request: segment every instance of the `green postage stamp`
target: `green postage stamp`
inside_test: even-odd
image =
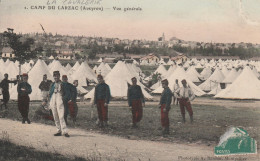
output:
[[[220,140],[219,144],[215,147],[214,152],[214,153],[216,156],[227,155],[252,154],[256,154],[257,152],[257,144],[255,140],[256,139],[251,138],[247,132],[243,129],[241,128],[231,127],[225,134],[220,137]]]

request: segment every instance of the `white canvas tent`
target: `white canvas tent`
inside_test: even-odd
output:
[[[90,80],[92,80],[96,82],[97,82],[96,74],[93,71],[89,66],[87,63],[88,62],[82,62],[80,66],[71,76],[73,80],[78,80],[79,86],[87,86],[86,82],[86,78]]]
[[[204,91],[210,91],[215,88],[216,88],[217,85],[225,79],[223,78],[225,78],[223,74],[220,70],[219,68],[216,68],[213,74],[204,82],[200,85],[198,86]]]
[[[236,79],[233,83],[224,90],[218,93],[215,97],[216,98],[235,99],[260,99],[260,82],[251,69],[247,66],[246,66],[242,72]]]
[[[115,98],[117,98],[126,99],[127,97],[128,84],[131,84],[131,78],[136,76],[136,73],[132,73],[132,72],[123,61],[118,61],[114,68],[111,71],[105,78],[105,82],[110,86],[111,96]],[[141,86],[144,97],[148,99],[151,99],[152,97],[150,94],[145,91],[144,86],[140,83],[138,79],[137,80],[137,84]],[[93,99],[94,95],[94,90],[93,88],[87,95],[86,94],[84,98],[89,98]]]
[[[177,67],[176,69],[167,79],[169,82],[169,87],[172,91],[173,89],[173,87],[175,83],[175,80],[178,79],[179,81],[179,85],[182,86],[181,81],[181,80],[185,79],[186,80],[188,85],[192,90],[196,96],[200,96],[205,95],[205,92],[204,92],[197,86],[186,77],[186,74],[183,68],[181,67]],[[151,93],[162,93],[163,89],[162,86],[160,86]]]
[[[159,65],[159,66],[154,72],[154,74],[158,73],[159,74],[164,75],[168,72],[167,71],[164,66],[165,65]]]
[[[53,78],[46,65],[43,61],[43,60],[38,59],[38,60],[34,66],[30,71],[28,74],[29,77],[28,82],[31,85],[32,89],[32,93],[28,96],[30,96],[30,100],[41,100],[42,98],[41,92],[39,88],[39,84],[41,83],[44,74],[47,74],[48,79],[53,80]],[[12,88],[11,87],[10,94],[10,98],[16,100],[17,98],[17,85]]]
[[[200,82],[199,77],[202,77],[200,75],[196,70],[194,66],[191,66],[186,72],[187,78],[191,81],[195,83],[196,82]]]

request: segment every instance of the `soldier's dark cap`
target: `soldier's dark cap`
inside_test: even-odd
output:
[[[47,76],[47,74],[42,75],[45,76]]]
[[[53,76],[58,75],[60,76],[60,72],[58,71],[54,71],[53,74]]]
[[[103,79],[103,77],[100,73],[97,77],[98,78]]]
[[[180,82],[185,83],[186,83],[188,82],[184,79]]]
[[[27,73],[23,73],[22,76],[24,77],[28,77],[28,74]]]
[[[63,75],[62,78],[67,78],[67,75]]]
[[[168,81],[169,80],[165,79],[160,82],[167,84],[168,86]]]
[[[131,78],[131,80],[137,80],[136,77],[132,77],[134,78]]]

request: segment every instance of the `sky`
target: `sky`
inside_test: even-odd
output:
[[[69,35],[76,35],[93,36],[110,37],[124,39],[137,39],[156,40],[164,33],[168,41],[172,36],[187,41],[212,42],[221,42],[225,43],[242,42],[260,43],[260,0],[36,0],[0,0],[0,32],[6,31],[6,28],[14,28],[15,32],[29,33],[32,32],[43,32],[40,23],[48,34],[49,32]],[[64,6],[103,7],[103,11],[69,10],[62,10],[57,8]],[[88,2],[100,2],[97,4],[87,4],[89,5],[78,4],[72,5],[67,3],[71,2]],[[128,7],[142,8],[142,11],[123,11]],[[55,10],[48,10],[48,3],[54,2]],[[114,10],[113,7],[121,8],[121,10]],[[45,6],[45,9],[39,9],[39,6]]]

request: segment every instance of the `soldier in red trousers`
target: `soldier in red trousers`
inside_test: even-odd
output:
[[[133,127],[137,127],[137,123],[141,121],[143,112],[143,108],[145,105],[144,95],[143,95],[141,87],[138,85],[137,84],[137,80],[134,76],[131,80],[132,80],[132,87],[131,85],[128,89],[127,98],[128,96],[128,104],[131,109],[132,113],[132,120],[133,124],[132,125]]]
[[[183,120],[183,123],[185,123],[185,106],[190,116],[190,120],[192,124],[193,120],[193,112],[190,101],[194,100],[195,96],[193,92],[190,88],[190,87],[187,86],[187,83],[185,79],[184,79],[181,81],[183,85],[183,87],[181,87],[177,90],[175,91],[177,94],[179,98],[179,100],[180,108]]]
[[[164,89],[161,95],[160,101],[159,106],[160,104],[159,108],[161,109],[161,122],[163,129],[164,127],[163,131],[163,134],[169,134],[169,119],[168,114],[171,107],[172,95],[172,93],[169,87],[168,88],[168,84],[169,84],[167,79],[161,81],[162,85],[162,86]]]
[[[105,82],[102,75],[98,75],[97,79],[98,81],[98,83],[96,87],[95,86],[94,99],[94,105],[96,105],[98,114],[99,121],[99,125],[100,127],[107,126],[108,116],[108,106],[110,99],[111,95],[110,94],[110,89],[108,85]]]

